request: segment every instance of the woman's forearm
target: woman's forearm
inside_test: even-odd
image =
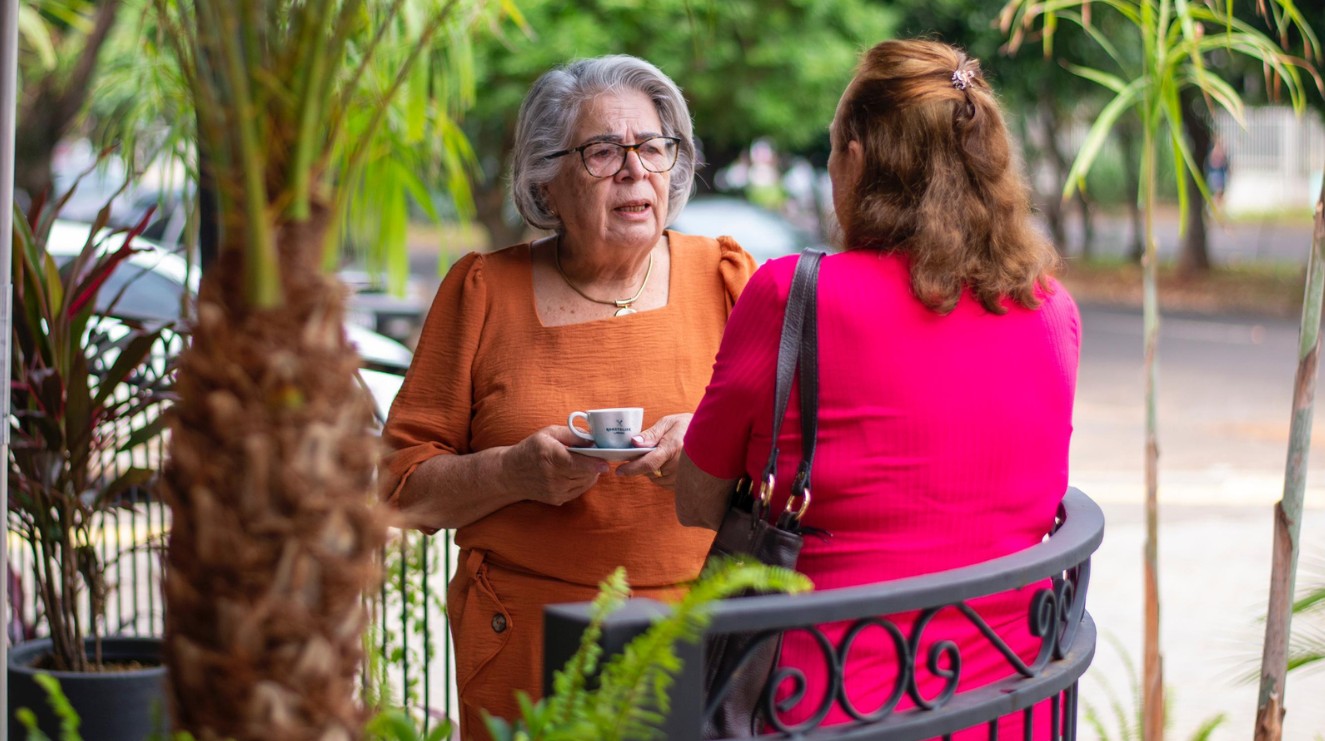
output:
[[[716,531],[721,524],[726,511],[731,490],[736,479],[721,479],[710,475],[698,468],[683,451],[680,459],[675,490],[677,518],[682,525],[693,527],[703,527]]]
[[[425,461],[412,473],[399,492],[397,507],[404,517],[407,527],[433,529],[452,529],[465,526],[503,507],[525,499],[517,487],[507,486],[501,462],[506,446],[464,455],[439,455]]]

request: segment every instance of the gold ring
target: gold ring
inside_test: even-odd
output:
[[[653,472],[653,476],[656,478],[662,478],[663,474],[663,472],[659,469],[655,469]]]

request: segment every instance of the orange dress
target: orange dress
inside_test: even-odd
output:
[[[536,313],[529,244],[520,244],[491,254],[466,256],[448,272],[432,305],[408,373],[383,430],[390,451],[383,464],[384,489],[389,502],[419,464],[436,455],[465,454],[517,443],[545,425],[564,425],[571,410],[642,405],[646,428],[665,415],[693,411],[704,393],[728,314],[755,267],[754,260],[729,238],[715,240],[669,232],[671,264],[668,303],[663,308],[574,325],[543,327]],[[593,599],[599,582],[618,566],[624,566],[636,596],[671,597],[698,574],[713,534],[709,530],[683,527],[676,520],[673,492],[644,478],[604,475],[593,489],[559,508],[527,500],[508,506],[456,531],[460,565],[449,587],[447,607],[455,650],[463,739],[485,738],[479,709],[506,718],[517,717],[516,689],[541,697],[543,605]]]

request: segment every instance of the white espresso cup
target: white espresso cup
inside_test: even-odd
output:
[[[632,447],[631,439],[642,431],[643,408],[611,408],[571,412],[567,423],[573,433],[586,440],[591,440],[600,448],[622,449]],[[588,434],[576,426],[576,419],[585,419],[589,429]]]

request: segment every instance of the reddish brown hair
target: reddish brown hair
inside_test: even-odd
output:
[[[903,252],[910,256],[912,289],[918,300],[939,313],[952,311],[966,286],[989,312],[1005,313],[1004,301],[1009,298],[1031,309],[1040,304],[1036,287],[1043,287],[1058,258],[1053,247],[1032,223],[1030,195],[995,96],[980,72],[979,62],[947,44],[923,40],[883,41],[866,53],[840,105],[832,134],[835,148],[845,148],[850,140],[858,142],[864,152],[860,181],[848,185],[839,218],[848,248],[871,248]]]

